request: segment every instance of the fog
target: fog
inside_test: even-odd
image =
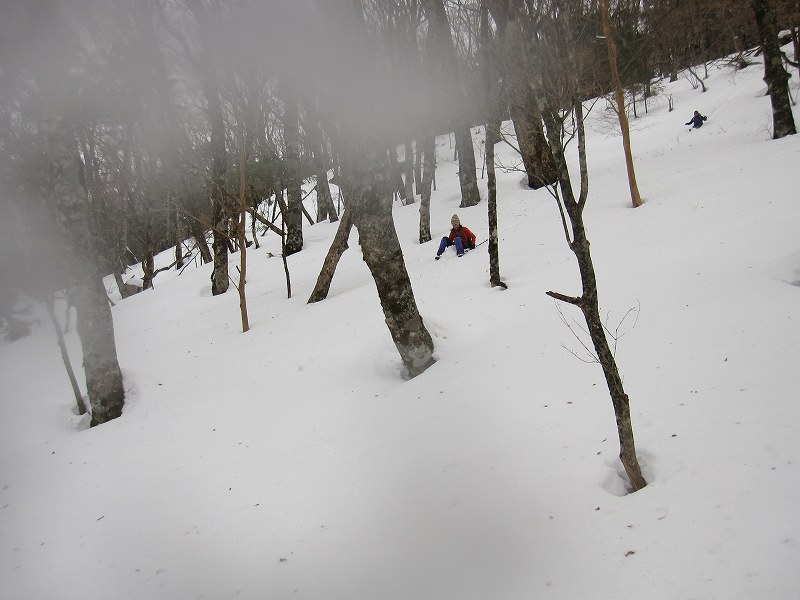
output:
[[[229,162],[236,162],[239,131],[244,122],[256,147],[248,149],[258,161],[258,147],[280,156],[282,102],[290,96],[302,106],[301,127],[311,108],[323,124],[328,140],[344,133],[356,140],[369,138],[389,147],[443,127],[450,90],[435,82],[443,79],[422,65],[425,24],[415,12],[395,17],[395,23],[407,18],[406,26],[418,32],[419,40],[387,35],[381,3],[365,2],[365,12],[353,0],[114,0],[1,0],[0,5],[0,216],[4,221],[0,247],[0,261],[16,252],[31,256],[30,272],[52,262],[53,251],[41,252],[33,241],[54,237],[52,206],[46,201],[53,193],[38,162],[49,152],[41,135],[42,120],[57,119],[75,135],[77,152],[86,166],[86,186],[92,206],[113,207],[135,187],[139,197],[151,195],[167,164],[193,175],[195,188],[203,187],[202,172],[208,166],[208,83],[212,79],[220,93],[225,119]],[[28,289],[30,282],[2,267],[0,285]],[[113,244],[117,231],[105,231],[100,246]]]

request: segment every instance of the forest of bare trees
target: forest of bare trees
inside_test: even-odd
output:
[[[519,164],[497,166],[521,172],[532,189],[547,187],[558,202],[568,242],[580,265],[584,293],[579,297],[551,294],[583,310],[617,410],[623,459],[634,488],[645,485],[636,464],[626,396],[600,326],[594,275],[581,215],[586,199],[585,149],[581,147],[580,189],[575,189],[563,155],[566,142],[582,143],[583,102],[604,95],[622,116],[645,110],[661,79],[686,77],[703,90],[708,62],[725,59],[738,69],[762,62],[774,112],[774,138],[794,133],[786,70],[799,67],[779,51],[790,40],[797,51],[800,4],[795,0],[291,0],[264,3],[247,0],[5,0],[0,28],[0,223],[0,316],[9,331],[14,324],[13,305],[19,293],[42,299],[63,290],[76,309],[94,425],[119,416],[124,402],[108,299],[100,278],[113,274],[123,297],[137,289],[124,280],[127,267],[141,263],[144,289],[158,283],[153,256],[168,249],[175,254],[170,268],[181,270],[191,261],[211,264],[212,294],[225,294],[234,278],[227,260],[265,233],[281,237],[284,257],[303,251],[303,229],[322,220],[341,221],[310,301],[324,300],[352,227],[358,231],[360,250],[374,279],[389,331],[409,377],[433,364],[434,346],[416,302],[391,215],[395,196],[406,205],[420,200],[419,243],[429,242],[436,160],[434,135],[453,133],[463,207],[481,203],[477,177],[486,158],[489,176],[490,284],[506,286],[500,279],[494,176],[494,144],[505,141],[517,148]],[[476,154],[473,131],[486,126],[486,152]],[[303,201],[313,190],[317,209],[309,212]],[[515,135],[501,135],[500,121],[509,121]]]

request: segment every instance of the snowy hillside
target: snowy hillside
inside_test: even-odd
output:
[[[590,191],[586,220],[598,277],[601,309],[611,330],[619,330],[617,356],[631,405],[640,460],[649,486],[634,494],[625,494],[612,408],[599,365],[583,363],[578,309],[552,301],[544,292],[580,293],[577,267],[564,238],[555,202],[546,192],[523,189],[519,172],[499,173],[500,272],[509,289],[489,288],[487,244],[459,259],[450,249],[442,261],[432,260],[453,213],[482,240],[487,236],[486,203],[462,210],[449,139],[439,137],[437,187],[431,202],[433,242],[418,245],[418,204],[394,207],[395,220],[420,312],[435,340],[437,364],[406,382],[354,231],[326,301],[305,304],[337,226],[325,223],[305,228],[305,250],[289,258],[293,295],[288,301],[278,240],[271,232],[249,254],[247,291],[251,331],[242,335],[237,292],[211,297],[209,265],[158,274],[154,289],[117,303],[113,313],[128,399],[123,417],[92,430],[74,413],[71,392],[46,315],[32,336],[0,346],[0,597],[11,600],[84,599],[523,600],[709,600],[791,599],[800,597],[800,252],[799,137],[770,140],[771,113],[760,64],[738,72],[713,68],[704,95],[683,80],[670,84],[649,111],[632,120],[634,155],[644,206],[631,210],[621,143],[601,100],[588,116]],[[690,132],[684,125],[695,109],[709,116],[704,128]],[[69,339],[74,364],[81,365],[73,326]],[[499,144],[500,162],[513,164],[511,149]],[[666,110],[669,93],[677,110]]]

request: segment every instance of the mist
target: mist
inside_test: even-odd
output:
[[[255,158],[282,154],[281,123],[282,104],[288,97],[302,105],[306,121],[312,108],[332,142],[343,134],[354,140],[370,140],[388,149],[423,133],[446,130],[448,90],[429,70],[422,70],[422,41],[410,50],[389,46],[374,5],[363,13],[359,4],[344,0],[273,0],[269,2],[170,0],[103,1],[97,0],[3,0],[0,12],[0,209],[3,222],[0,262],[27,263],[29,268],[4,266],[0,271],[2,287],[29,293],[35,286],[24,274],[37,272],[37,287],[60,289],[64,277],[42,277],[44,266],[64,263],[67,239],[59,238],[52,183],[46,180],[42,160],[49,152],[41,125],[55,120],[74,138],[79,177],[95,213],[99,212],[97,248],[104,273],[140,259],[132,241],[122,257],[107,259],[121,232],[107,223],[115,214],[160,219],[164,182],[180,175],[186,194],[198,198],[198,211],[207,210],[204,174],[209,164],[208,80],[219,89],[224,112],[227,150],[235,163],[240,128],[262,145],[247,150]],[[44,239],[54,241],[48,249],[39,245]],[[62,273],[63,264],[50,271]]]

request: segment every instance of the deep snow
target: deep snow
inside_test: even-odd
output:
[[[771,111],[759,64],[740,72],[715,66],[703,95],[685,80],[671,84],[632,124],[637,174],[645,205],[631,210],[620,138],[601,100],[589,116],[590,196],[585,214],[599,281],[601,307],[611,330],[620,332],[617,356],[630,399],[639,455],[649,486],[626,495],[611,404],[599,365],[582,363],[579,312],[544,295],[547,290],[580,294],[576,264],[566,244],[554,200],[545,192],[522,189],[520,172],[500,173],[498,182],[501,269],[508,291],[489,288],[487,244],[459,259],[432,260],[453,212],[483,240],[487,232],[486,204],[459,210],[458,183],[447,136],[439,139],[438,189],[432,199],[433,242],[417,244],[418,205],[395,206],[395,221],[422,317],[435,339],[437,363],[420,377],[405,381],[354,232],[325,302],[305,304],[337,224],[306,226],[304,251],[289,258],[294,298],[287,298],[277,239],[267,233],[261,250],[249,252],[247,291],[251,331],[242,335],[236,291],[211,298],[208,265],[157,275],[154,289],[117,303],[113,314],[128,396],[124,417],[90,431],[77,415],[51,327],[45,316],[32,336],[0,346],[0,597],[11,599],[171,599],[186,598],[452,600],[790,599],[800,597],[800,441],[798,419],[800,392],[800,202],[796,180],[800,137],[770,140]],[[710,118],[701,131],[683,125],[696,109]],[[79,368],[81,355],[73,327],[68,337],[74,363]],[[515,162],[508,146],[497,145],[503,165]],[[677,109],[667,112],[668,93]]]

